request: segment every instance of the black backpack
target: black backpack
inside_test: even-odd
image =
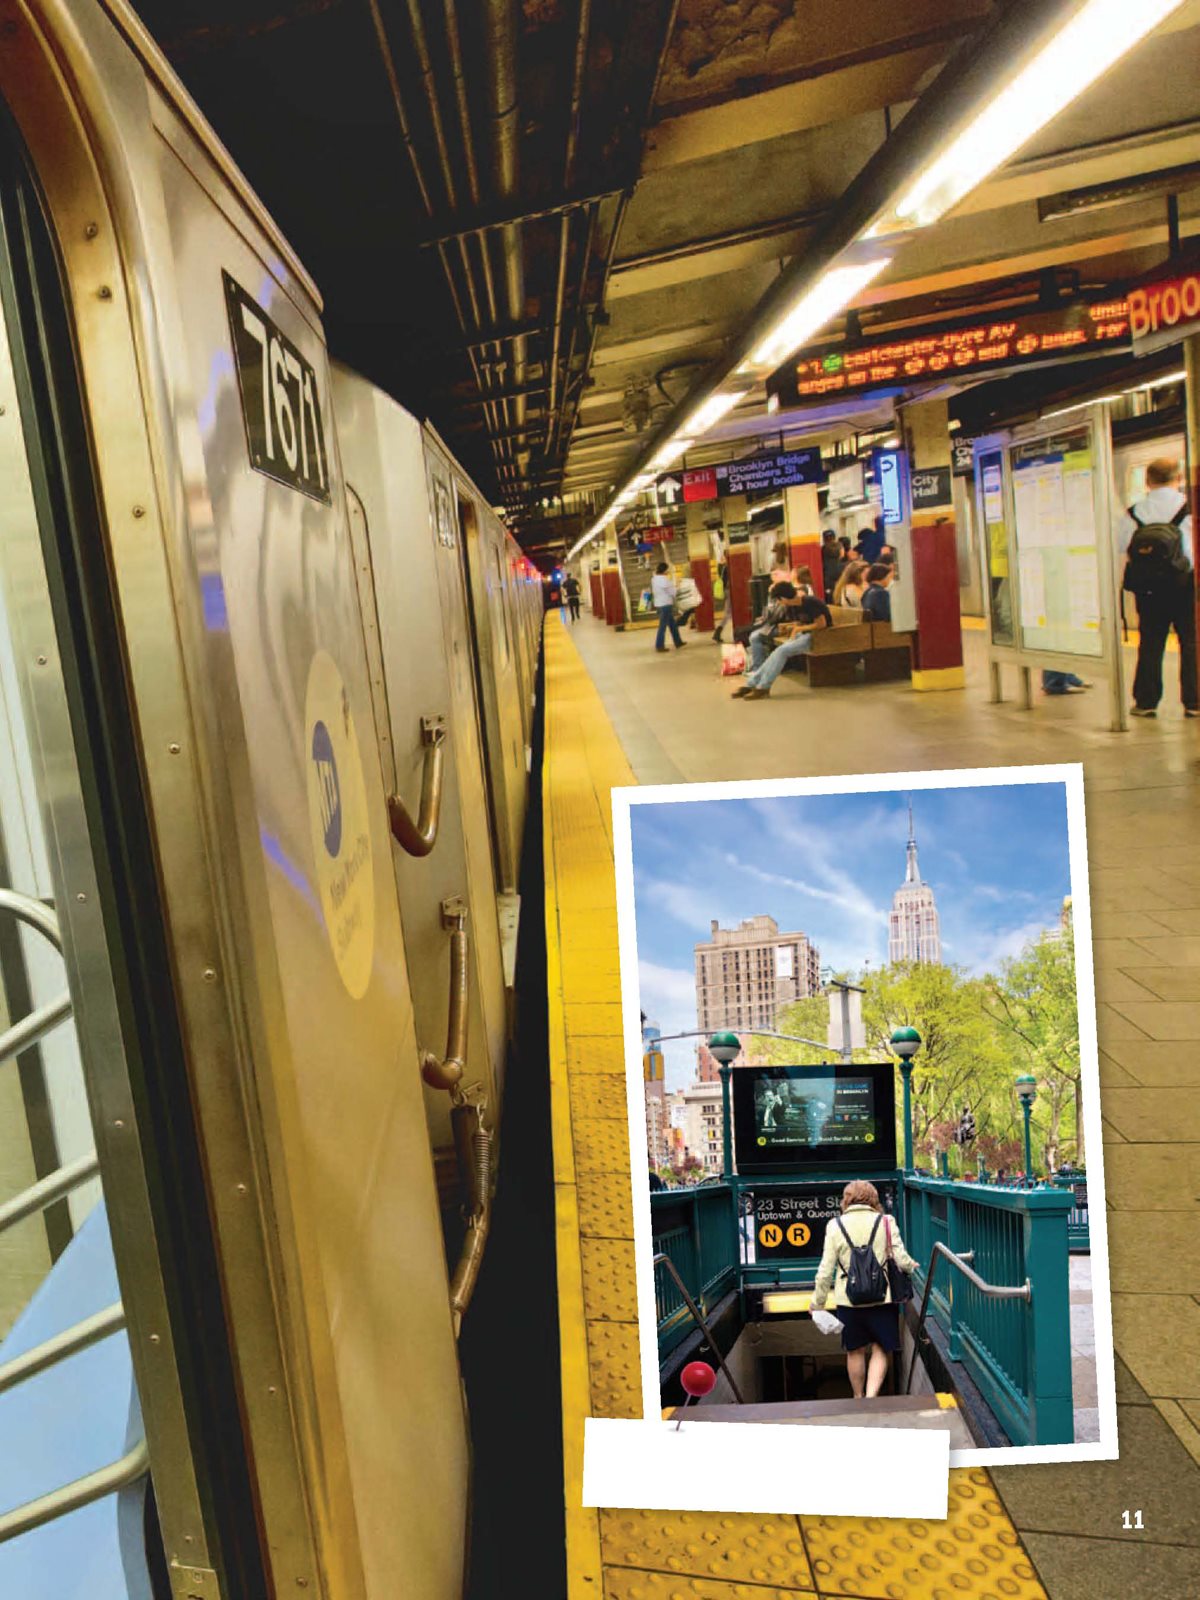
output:
[[[888,1282],[884,1266],[874,1254],[874,1242],[882,1217],[881,1213],[876,1219],[867,1241],[861,1245],[854,1245],[840,1218],[834,1219],[850,1247],[850,1265],[847,1273],[846,1296],[849,1303],[853,1306],[885,1302],[888,1296]]]
[[[1131,506],[1127,512],[1137,525],[1129,545],[1123,588],[1140,598],[1147,598],[1177,590],[1190,576],[1191,568],[1182,546],[1181,523],[1189,512],[1186,499],[1170,522],[1152,522],[1143,524]]]

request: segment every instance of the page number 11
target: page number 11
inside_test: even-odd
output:
[[[1122,1514],[1122,1525],[1125,1530],[1144,1530],[1143,1513],[1138,1509],[1131,1512],[1125,1509]]]

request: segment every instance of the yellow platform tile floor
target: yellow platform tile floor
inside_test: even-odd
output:
[[[880,1600],[1049,1600],[987,1474],[974,1468],[951,1471],[949,1518],[938,1524],[865,1519],[585,1509],[582,1505],[583,1423],[588,1416],[633,1417],[641,1414],[633,1254],[610,790],[634,783],[633,773],[581,658],[554,613],[546,623],[544,806],[549,1009],[569,1600],[767,1600],[798,1593]]]

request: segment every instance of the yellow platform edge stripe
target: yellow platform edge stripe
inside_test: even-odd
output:
[[[552,658],[567,644],[560,619],[547,614],[543,636],[546,659],[542,791],[547,984],[550,1059],[549,1069],[555,1203],[557,1282],[561,1372],[565,1523],[568,1600],[587,1594],[602,1596],[603,1584],[598,1513],[582,1506],[583,1458],[583,1424],[591,1409],[583,1287],[583,1274],[570,1109],[565,1012],[559,923],[559,891],[552,793],[556,737],[552,707]]]

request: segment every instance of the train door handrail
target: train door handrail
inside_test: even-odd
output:
[[[389,795],[387,802],[392,837],[411,855],[423,858],[432,852],[438,836],[443,792],[445,746],[448,735],[445,720],[442,716],[421,717],[421,742],[424,749],[421,792],[418,817],[415,822],[399,794]]]
[[[657,1253],[653,1258],[653,1266],[664,1265],[672,1277],[684,1300],[692,1317],[712,1349],[721,1369],[728,1381],[738,1404],[745,1404],[744,1399],[732,1374],[728,1367],[706,1319],[684,1283],[670,1256],[665,1253]]]
[[[117,1461],[88,1473],[0,1515],[0,1545],[132,1484],[149,1472],[149,1458],[144,1438]],[[0,1395],[15,1387],[126,1327],[125,1311],[119,1302],[79,1321],[53,1337],[0,1365]],[[99,1160],[94,1150],[38,1180],[0,1205],[0,1235],[99,1175]],[[0,1064],[21,1053],[72,1012],[70,993],[66,994],[29,1015],[0,1034]],[[52,909],[37,899],[0,887],[0,909],[39,931],[61,954],[62,946],[58,921]]]
[[[905,1394],[910,1393],[913,1374],[920,1349],[931,1342],[924,1333],[936,1264],[939,1258],[945,1259],[988,1299],[1023,1299],[1027,1302],[1032,1301],[1032,1285],[1028,1276],[1023,1286],[1003,1286],[989,1284],[977,1274],[969,1264],[974,1258],[975,1251],[954,1252],[940,1240],[935,1240],[931,1250],[914,1337],[914,1346],[904,1389]]]

